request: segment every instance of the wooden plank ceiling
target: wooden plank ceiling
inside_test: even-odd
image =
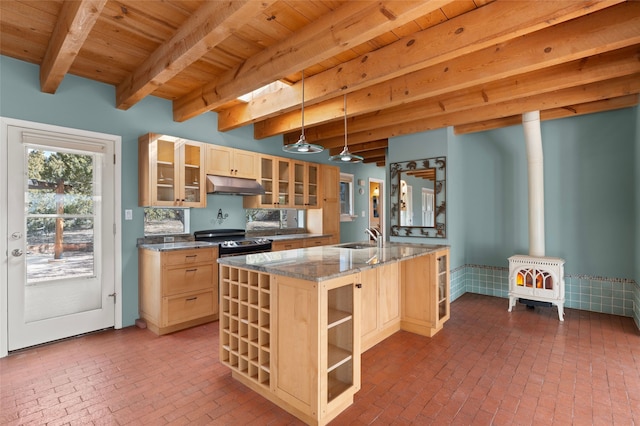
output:
[[[366,161],[384,165],[388,138],[449,126],[459,134],[518,124],[523,111],[540,110],[542,119],[553,119],[637,105],[640,88],[640,2],[577,0],[540,1],[478,0],[363,1],[263,0],[208,1],[198,0],[80,0],[1,0],[0,5],[0,54],[40,65],[41,91],[54,94],[67,73],[115,86],[114,107],[125,111],[150,94],[173,101],[174,120],[182,122],[208,111],[217,111],[220,132],[252,124],[256,140],[283,134],[283,143],[294,143],[301,133],[301,71],[305,73],[304,131],[308,141],[323,145],[334,155],[345,144],[343,99],[347,94],[347,141],[350,151],[362,155]],[[238,98],[275,82],[285,83],[252,94],[244,101]]]

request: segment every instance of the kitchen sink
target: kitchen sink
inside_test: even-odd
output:
[[[341,248],[354,249],[358,249],[375,248],[377,243],[373,242],[355,242],[353,243],[347,243],[339,245],[337,246]]]

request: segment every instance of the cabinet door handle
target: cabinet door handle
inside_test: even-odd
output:
[[[197,299],[197,296],[193,297],[191,297],[184,300],[188,301],[192,301]]]
[[[358,288],[362,288],[362,284],[361,283],[357,283],[356,286]]]
[[[197,270],[197,268],[193,268],[195,269],[188,269],[184,272],[190,273],[188,272],[196,272]]]
[[[197,256],[197,254],[193,255],[187,255],[184,257],[189,258],[196,258]]]

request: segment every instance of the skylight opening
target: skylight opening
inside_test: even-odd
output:
[[[277,91],[290,86],[287,84],[279,80],[277,80],[253,91],[241,96],[236,99],[247,103],[258,97],[268,94],[273,93]]]

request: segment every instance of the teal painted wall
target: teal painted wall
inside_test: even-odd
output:
[[[640,329],[640,222],[640,152],[640,107],[542,123],[545,179],[545,215],[546,255],[565,258],[566,307],[632,317]],[[521,125],[496,130],[466,135],[454,135],[452,129],[432,131],[391,140],[389,147],[390,162],[447,155],[447,239],[394,238],[406,242],[445,243],[451,245],[451,295],[453,300],[468,291],[502,298],[508,295],[508,256],[528,252],[528,184],[524,135]]]
[[[545,156],[546,226],[547,255],[565,257],[567,273],[640,279],[640,231],[637,218],[640,207],[640,166],[640,152],[639,107],[542,123]],[[142,236],[142,210],[137,207],[137,137],[150,131],[282,156],[282,140],[279,136],[255,142],[251,126],[224,133],[217,132],[217,115],[208,113],[182,123],[173,122],[170,102],[149,96],[128,111],[114,109],[115,91],[114,87],[67,75],[55,95],[40,93],[38,66],[0,56],[0,115],[7,117],[119,135],[122,139],[122,208],[134,210],[134,221],[122,221],[123,289],[123,325],[132,325],[137,317],[137,262],[136,239]],[[507,266],[507,256],[528,251],[526,176],[523,134],[519,126],[457,137],[451,129],[442,129],[391,139],[389,146],[389,163],[447,155],[447,239],[392,238],[396,241],[451,244],[451,269],[468,264]],[[207,209],[192,209],[192,229],[244,226],[241,197],[209,195]],[[388,201],[389,177],[384,169],[371,165],[343,165],[341,170],[365,181],[365,195],[355,195],[355,208],[358,218],[341,224],[341,241],[362,241],[369,218],[359,216],[362,210],[368,214],[366,190],[369,176],[386,180],[385,196]],[[231,214],[225,222],[218,224],[215,217],[219,208]],[[326,152],[313,157],[312,161],[327,162],[328,156]],[[389,217],[387,201],[385,214]]]
[[[5,117],[118,135],[122,137],[122,209],[133,209],[133,221],[125,221],[122,216],[122,237],[123,326],[133,325],[138,315],[137,256],[136,241],[143,236],[143,214],[137,203],[137,140],[140,135],[150,132],[162,133],[194,140],[328,164],[328,151],[309,157],[287,154],[282,151],[282,137],[275,137],[257,141],[253,139],[253,127],[249,126],[224,133],[217,132],[217,114],[207,113],[182,123],[173,122],[171,102],[151,96],[146,98],[127,111],[115,109],[115,90],[113,86],[98,83],[67,74],[55,95],[41,93],[39,86],[39,67],[0,55],[0,115]],[[191,209],[191,230],[217,228],[244,227],[244,211],[242,207],[242,197],[223,195],[207,195],[207,209]],[[365,173],[384,175],[384,169],[368,165],[355,168],[358,177],[365,179]],[[364,218],[359,218],[356,222],[344,225],[345,235],[355,234],[355,230],[366,226]],[[216,221],[217,212],[220,208],[230,216],[221,224]],[[356,199],[357,212],[363,209],[367,202],[360,197]]]
[[[462,203],[465,213],[462,218],[465,234],[464,243],[465,263],[506,266],[508,257],[516,253],[527,253],[528,238],[527,207],[527,181],[526,160],[524,150],[524,138],[521,127],[509,127],[495,131],[459,136],[454,143],[460,145],[462,152],[460,158],[463,187]]]
[[[634,143],[636,109],[630,109],[542,122],[545,182],[545,225],[546,255],[565,258],[565,272],[569,274],[581,274],[619,278],[634,278],[635,236],[636,217],[634,202],[638,187],[635,183]],[[527,168],[523,131],[519,125],[492,131],[459,136],[455,142],[464,145],[461,161],[464,169],[465,250],[466,264],[505,266],[510,255],[517,253],[528,254],[528,227]]]
[[[461,171],[459,158],[461,151],[455,143],[455,137],[450,129],[438,129],[431,131],[394,138],[389,141],[388,163],[401,162],[443,156],[447,156],[446,183],[446,238],[397,237],[391,237],[391,241],[400,242],[434,244],[447,244],[451,246],[450,268],[452,269],[465,264],[464,246],[461,237],[464,233],[463,212],[460,206],[460,193]],[[390,183],[390,177],[388,173],[386,181]],[[387,205],[387,215],[389,215],[389,205]]]
[[[635,109],[636,113],[636,118],[635,122],[636,126],[635,162],[635,199],[635,204],[636,208],[635,212],[636,222],[636,244],[635,246],[636,250],[635,263],[636,267],[635,276],[635,281],[640,284],[640,108],[636,107]],[[640,303],[638,307],[640,313]]]
[[[369,177],[385,180],[385,168],[375,166],[374,164],[350,164],[346,165],[341,165],[341,172],[354,175],[354,213],[358,216],[349,222],[341,222],[340,231],[341,242],[360,241],[364,241],[368,239],[364,231],[369,225],[368,190],[369,186]],[[358,180],[363,180],[365,185],[358,185]],[[358,193],[360,189],[363,189],[363,194]],[[384,190],[389,191],[386,184]],[[365,213],[364,217],[362,214],[363,210]]]
[[[565,258],[565,273],[631,279],[638,276],[638,247],[637,214],[640,203],[636,200],[639,189],[637,163],[638,131],[636,127],[638,108],[628,108],[622,110],[542,122],[545,181],[545,223],[546,255]],[[528,254],[528,185],[524,133],[520,125],[495,130],[456,136],[451,129],[442,129],[395,138],[389,144],[389,163],[447,155],[447,239],[402,238],[394,237],[393,241],[440,243],[451,244],[451,268],[471,264],[506,267],[508,257],[517,253]]]
[[[636,107],[636,121],[635,119],[636,129],[635,158],[635,210],[636,224],[635,265],[635,276],[636,288],[634,304],[634,318],[637,326],[640,328],[640,108]]]

